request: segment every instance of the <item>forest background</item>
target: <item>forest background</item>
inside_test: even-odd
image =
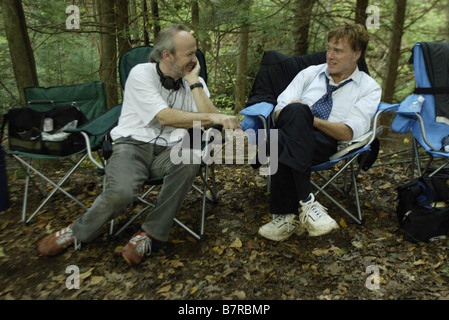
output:
[[[54,259],[42,259],[34,246],[43,236],[66,226],[81,214],[81,210],[61,196],[36,217],[32,225],[24,226],[18,219],[22,201],[24,175],[13,161],[8,162],[12,208],[0,213],[0,299],[326,299],[449,299],[448,240],[414,245],[403,240],[397,229],[395,188],[410,180],[407,162],[386,163],[397,154],[382,150],[377,163],[361,177],[359,185],[366,225],[362,227],[350,223],[349,219],[332,208],[342,230],[323,237],[294,237],[282,243],[266,241],[257,236],[258,227],[270,220],[265,179],[248,166],[234,165],[221,166],[217,173],[220,196],[219,206],[208,206],[207,241],[196,241],[177,228],[172,234],[170,242],[137,269],[130,269],[119,253],[134,231],[131,227],[117,241],[109,241],[105,235],[75,254],[73,249]],[[416,42],[449,41],[449,0],[344,0],[81,0],[77,1],[19,0],[0,0],[0,113],[4,114],[9,108],[23,106],[23,87],[38,85],[45,87],[101,80],[106,84],[109,107],[121,102],[121,93],[117,71],[119,57],[132,47],[151,44],[161,28],[173,23],[182,23],[191,28],[207,60],[208,84],[212,99],[222,112],[237,114],[243,108],[257,73],[264,50],[275,50],[290,56],[326,50],[328,29],[343,21],[356,21],[366,25],[371,36],[366,58],[370,72],[383,88],[383,102],[399,102],[411,93],[415,85],[413,69],[409,62],[412,47]],[[101,186],[87,182],[84,175],[78,175],[68,188],[80,199],[90,204],[101,191]],[[65,272],[67,265],[79,265],[83,281],[80,290],[67,290]],[[190,193],[181,214],[187,222],[198,221],[199,197]],[[372,290],[366,286],[369,266],[380,266],[380,289]],[[391,119],[384,115],[381,120],[386,128],[390,127]],[[30,203],[39,203],[38,192],[31,194]],[[394,133],[384,129],[384,134],[394,140]]]

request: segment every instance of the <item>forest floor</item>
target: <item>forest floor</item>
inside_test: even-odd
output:
[[[88,300],[135,300],[139,299],[158,300],[386,300],[408,299],[425,300],[449,299],[449,266],[447,262],[449,241],[444,239],[429,243],[411,243],[404,240],[399,230],[395,210],[397,202],[397,187],[410,180],[410,152],[393,153],[404,148],[403,136],[389,138],[381,142],[382,149],[378,160],[370,170],[359,175],[360,196],[365,223],[361,227],[321,195],[318,200],[329,209],[329,214],[340,224],[340,229],[320,237],[294,236],[283,242],[272,242],[257,235],[259,227],[270,220],[266,179],[248,164],[219,165],[215,171],[219,196],[218,205],[207,204],[206,236],[199,242],[177,225],[173,226],[169,242],[161,245],[138,267],[129,267],[120,254],[121,249],[139,227],[139,220],[115,239],[109,239],[107,225],[103,236],[75,251],[73,246],[59,256],[49,258],[40,256],[37,251],[37,242],[46,235],[65,227],[84,212],[80,207],[58,192],[52,202],[46,205],[28,225],[21,223],[21,216],[24,176],[16,162],[11,158],[7,159],[11,208],[0,213],[0,300],[69,300],[73,299]],[[84,174],[77,173],[66,189],[89,206],[101,190],[100,186]],[[179,215],[179,219],[189,225],[198,227],[201,202],[198,193],[190,192]],[[79,289],[69,289],[74,268],[68,266],[75,266],[80,275]],[[34,208],[39,199],[38,192],[30,192],[29,207]],[[355,207],[350,201],[343,201],[349,209]],[[135,206],[130,210],[137,211],[140,206]]]

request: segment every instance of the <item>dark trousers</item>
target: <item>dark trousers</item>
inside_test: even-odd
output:
[[[330,156],[337,151],[337,140],[321,132],[313,127],[313,116],[308,106],[300,103],[294,103],[285,107],[280,114],[274,126],[278,131],[278,170],[271,178],[270,201],[270,212],[273,214],[279,214],[298,213],[299,200],[305,200],[311,192],[311,186],[310,182],[311,168],[314,165],[327,162]]]

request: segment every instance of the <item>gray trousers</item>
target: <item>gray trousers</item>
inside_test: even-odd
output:
[[[152,144],[139,142],[130,138],[123,138],[117,140],[111,157],[105,169],[107,182],[106,188],[97,198],[85,214],[75,221],[72,227],[73,233],[79,242],[90,242],[101,233],[103,225],[118,215],[136,199],[139,191],[147,178],[154,178],[164,176],[164,180],[157,198],[156,207],[148,213],[144,222],[142,228],[155,239],[166,242],[175,217],[182,205],[184,199],[191,187],[200,167],[198,160],[192,161],[192,156],[197,156],[189,149],[187,153],[184,148],[183,161],[179,164],[174,164],[170,158],[171,148],[166,148]]]

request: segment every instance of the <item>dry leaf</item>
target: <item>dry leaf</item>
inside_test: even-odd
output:
[[[230,246],[232,248],[240,248],[242,247],[242,243],[240,239],[237,237],[234,241]]]
[[[88,271],[81,274],[80,275],[80,279],[84,280],[85,279],[91,276],[92,272],[95,269],[93,268],[89,269]]]
[[[389,182],[388,182],[384,184],[380,186],[379,185],[379,189],[384,190],[392,187],[391,183]]]
[[[102,276],[93,276],[91,279],[91,285],[97,285],[103,281],[104,280],[106,279]]]
[[[167,285],[163,287],[156,292],[158,293],[165,293],[170,291],[171,287],[171,285]]]

